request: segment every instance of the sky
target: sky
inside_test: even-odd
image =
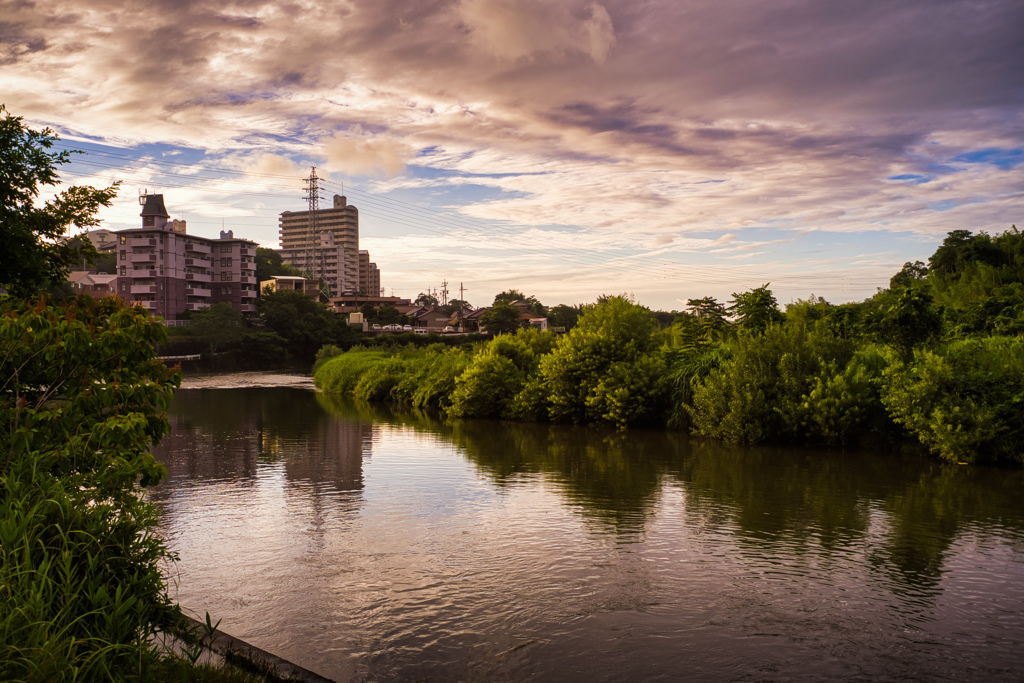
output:
[[[303,181],[316,166],[322,206],[341,193],[361,211],[360,247],[370,250],[388,294],[411,297],[448,282],[449,295],[487,306],[497,292],[514,287],[548,304],[593,302],[599,295],[625,293],[653,309],[684,310],[688,298],[730,296],[768,282],[782,304],[813,295],[838,303],[871,297],[906,261],[925,260],[952,229],[997,233],[1024,223],[1024,3],[1019,0],[436,0],[201,1],[177,0],[0,0],[0,102],[33,127],[49,126],[61,136],[58,148],[85,150],[61,169],[66,183],[102,187],[121,180],[119,196],[100,216],[109,230],[139,226],[139,192],[162,193],[172,218],[186,218],[190,232],[215,238],[222,229],[276,248],[279,212],[307,208]]]

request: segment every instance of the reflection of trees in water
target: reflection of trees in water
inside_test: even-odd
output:
[[[320,395],[321,404],[334,413],[405,426],[443,436],[462,450],[463,454],[499,487],[509,486],[523,475],[542,474],[557,485],[564,496],[589,518],[609,525],[618,533],[641,532],[654,506],[661,484],[662,456],[650,457],[651,453],[665,454],[681,443],[672,433],[635,431],[627,435],[607,429],[533,423],[500,422],[485,420],[441,420],[429,414],[416,411],[392,411],[388,406]]]
[[[884,511],[885,524],[881,544],[869,549],[871,564],[888,574],[895,585],[934,591],[940,580],[946,555],[964,529],[1024,530],[1024,509],[1015,502],[1024,480],[1023,472],[979,467],[955,467],[924,458],[888,453],[852,453],[774,448],[739,448],[716,442],[694,440],[691,456],[677,463],[674,472],[686,491],[688,512],[699,514],[708,509],[718,522],[733,523],[741,543],[762,547],[766,545],[786,546],[798,552],[813,545],[816,551],[839,552],[865,540],[872,522],[872,511]],[[723,504],[733,511],[727,520],[722,519]]]
[[[179,390],[167,414],[172,426],[171,434],[153,451],[168,468],[171,478],[186,478],[191,480],[230,479],[240,483],[251,482],[261,465],[281,463],[288,482],[329,486],[337,491],[362,490],[362,456],[369,451],[371,425],[363,420],[338,418],[324,413],[312,391],[290,388]],[[154,496],[159,499],[159,487]]]
[[[541,475],[554,482],[565,499],[587,516],[623,533],[642,532],[654,512],[663,481],[674,482],[684,491],[688,520],[696,527],[724,530],[753,552],[771,549],[838,557],[856,545],[867,545],[870,562],[888,577],[895,590],[935,591],[949,550],[966,528],[984,533],[985,528],[1024,534],[1024,507],[1017,502],[1024,478],[1022,471],[952,466],[913,456],[763,447],[739,447],[668,432],[635,430],[622,434],[591,427],[470,420],[445,422],[432,415],[413,411],[396,412],[386,405],[361,403],[306,391],[306,404],[291,399],[279,411],[289,417],[289,430],[306,421],[335,419],[366,425],[372,422],[405,426],[443,437],[460,448],[468,459],[499,487],[509,486],[525,475]],[[318,461],[311,457],[302,476],[312,478]],[[369,430],[365,426],[363,450],[369,453]],[[318,419],[309,412],[323,412]]]

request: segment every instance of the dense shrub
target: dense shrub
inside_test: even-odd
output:
[[[351,395],[362,374],[375,365],[384,360],[391,357],[391,353],[387,351],[368,351],[354,349],[330,359],[320,366],[315,375],[314,380],[317,387],[326,392],[344,395]]]
[[[485,353],[477,356],[456,380],[456,385],[452,397],[450,413],[458,417],[500,417],[508,415],[511,402],[522,387],[525,375],[508,357],[492,353]]]
[[[408,360],[409,367],[391,393],[391,398],[397,402],[417,408],[430,408],[449,409],[457,378],[463,371],[469,362],[469,355],[458,348],[445,349],[444,345],[436,344],[430,346],[425,354],[419,355]]]
[[[897,422],[904,426],[933,452],[950,461],[1003,460],[1024,463],[1024,340],[1020,337],[995,337],[956,341],[934,350],[918,350],[907,363],[894,363],[887,369],[882,401]]]
[[[541,359],[540,369],[548,394],[550,418],[557,421],[587,422],[606,421],[624,427],[631,422],[649,417],[663,409],[659,402],[664,389],[662,382],[651,374],[659,361],[647,357],[657,352],[659,340],[655,337],[659,326],[649,310],[624,297],[616,296],[607,298],[585,311],[572,331],[559,339],[553,351]],[[640,383],[629,381],[628,366],[646,369]],[[629,411],[623,411],[618,407],[628,402],[635,403]]]
[[[392,399],[392,389],[399,385],[410,371],[410,362],[398,356],[394,356],[385,360],[375,363],[366,369],[359,377],[353,389],[353,396],[359,399],[369,401],[384,401]]]
[[[814,429],[806,396],[813,390],[819,375],[828,376],[840,367],[845,368],[853,354],[853,344],[834,335],[822,324],[810,330],[802,325],[768,327],[763,334],[741,333],[726,345],[728,359],[693,384],[693,405],[689,410],[695,431],[700,434],[735,442],[748,443],[807,440],[821,430]]]

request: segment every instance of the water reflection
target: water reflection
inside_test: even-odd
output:
[[[281,464],[287,481],[302,485],[328,485],[336,492],[357,491],[363,488],[362,465],[364,456],[369,456],[372,439],[372,425],[359,418],[333,417],[321,411],[309,390],[289,388],[248,388],[236,389],[180,390],[168,414],[173,430],[154,451],[169,470],[169,479],[245,481],[256,476],[260,465]],[[154,494],[157,500],[167,488],[161,487]]]
[[[173,432],[158,452],[172,476],[152,494],[164,511],[163,529],[182,556],[182,602],[224,618],[228,630],[340,680],[469,680],[683,678],[694,680],[815,680],[853,675],[878,680],[1016,679],[1024,670],[1024,509],[1017,496],[1024,481],[1021,471],[955,467],[899,455],[768,448],[743,449],[660,431],[619,433],[574,427],[439,419],[425,413],[401,413],[294,389],[182,390],[172,406]]]
[[[642,532],[658,501],[665,481],[685,491],[689,524],[734,531],[739,542],[762,550],[780,545],[794,552],[844,552],[869,538],[874,510],[876,525],[885,524],[883,545],[873,550],[876,565],[894,573],[893,580],[922,587],[934,586],[942,576],[943,557],[963,529],[1010,531],[1015,538],[1024,527],[1024,507],[1017,502],[1024,483],[1022,470],[952,466],[916,455],[761,447],[737,447],[715,441],[694,439],[674,432],[633,430],[626,434],[600,428],[477,420],[446,420],[418,411],[394,412],[390,407],[319,395],[318,400],[327,411],[338,417],[404,425],[448,439],[500,488],[527,473],[541,473],[560,488],[562,495],[585,515],[606,524],[613,531],[626,534]]]

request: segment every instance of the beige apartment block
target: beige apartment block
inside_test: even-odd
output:
[[[256,242],[234,237],[232,231],[222,231],[218,240],[188,234],[185,220],[170,220],[161,194],[144,195],[141,228],[117,231],[117,294],[126,301],[136,303],[169,321],[175,321],[185,312],[202,310],[214,303],[225,302],[244,315],[255,315],[257,291],[255,272]]]
[[[366,250],[359,250],[359,293],[371,296],[377,296],[382,295],[380,276],[380,272],[376,264],[370,261],[370,253]]]
[[[332,297],[359,291],[359,217],[357,208],[348,204],[345,196],[334,195],[332,208],[319,209],[315,215],[320,238],[319,247],[322,253],[324,277]],[[282,212],[279,221],[282,260],[304,272],[316,272],[319,268],[318,264],[306,262],[310,251],[310,211]]]

